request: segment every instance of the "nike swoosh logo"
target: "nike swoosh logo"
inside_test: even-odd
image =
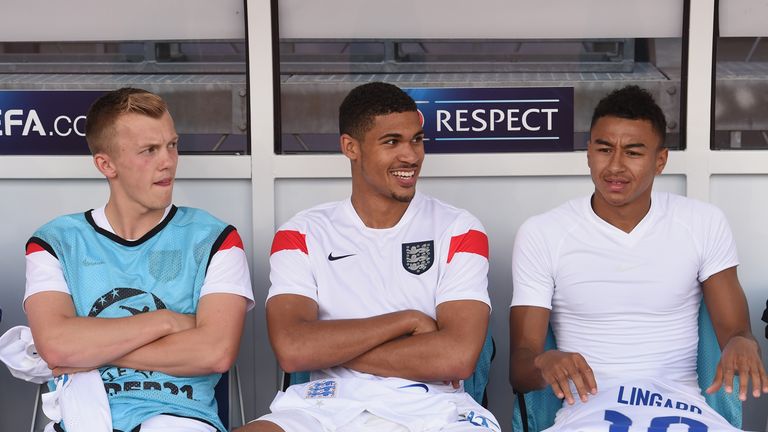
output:
[[[429,390],[429,389],[427,385],[422,383],[414,383],[416,384],[412,384],[399,387],[400,388],[402,389],[407,388],[423,388],[428,394]]]
[[[329,253],[328,258],[329,261],[333,261],[345,258],[352,256],[356,255],[355,254],[351,254],[338,256],[333,256],[331,251],[331,253]]]

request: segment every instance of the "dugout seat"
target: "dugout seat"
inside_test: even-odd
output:
[[[496,348],[489,327],[474,373],[464,381],[464,390],[474,398],[478,403],[487,408],[487,397],[486,388],[491,362],[495,356]],[[293,373],[284,373],[282,387],[283,392],[290,385],[306,383],[310,378],[310,372],[295,372]]]
[[[553,425],[556,412],[562,407],[562,401],[555,396],[550,386],[543,389],[523,394],[516,391],[517,406],[513,408],[512,430],[516,432],[538,432]],[[697,368],[699,387],[703,389],[708,388],[714,377],[721,352],[709,314],[702,300],[699,312],[699,336]],[[717,393],[711,395],[703,393],[708,404],[735,427],[741,429],[742,419],[742,409],[741,402],[738,398],[738,381],[734,385],[733,393],[727,394],[722,387]],[[556,349],[556,342],[550,325],[545,344],[545,350]]]

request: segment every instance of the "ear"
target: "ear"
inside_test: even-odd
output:
[[[342,134],[340,137],[340,149],[343,154],[351,161],[359,160],[360,154],[360,145],[359,141],[350,135],[346,134]]]
[[[656,170],[655,174],[660,175],[665,167],[668,157],[668,148],[664,147],[657,152],[656,163]]]
[[[98,153],[94,155],[93,160],[95,166],[107,179],[111,179],[117,177],[117,172],[114,163],[112,159],[109,154],[103,153]]]

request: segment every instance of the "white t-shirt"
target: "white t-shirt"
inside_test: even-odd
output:
[[[595,372],[599,389],[630,377],[658,379],[684,387],[688,392],[698,395],[696,364],[698,335],[697,318],[701,295],[700,284],[714,274],[738,264],[735,245],[728,223],[720,210],[709,204],[667,193],[653,193],[651,207],[644,219],[628,234],[598,217],[592,210],[589,197],[573,200],[555,209],[527,220],[518,232],[513,253],[513,306],[526,305],[551,309],[551,322],[559,350],[581,353]]]
[[[248,311],[254,307],[253,295],[247,261],[238,232],[233,230],[230,236],[221,248],[214,254],[208,267],[204,282],[201,288],[200,297],[215,293],[223,293],[240,295],[248,300]],[[29,296],[37,293],[47,291],[55,291],[71,294],[66,282],[61,266],[57,258],[44,249],[38,248],[32,253],[26,253],[26,285],[24,303]],[[111,233],[116,234],[106,217],[104,207],[92,211],[91,215],[97,226]],[[169,205],[160,221],[165,219],[171,209]]]
[[[476,300],[490,305],[487,289],[488,255],[488,241],[484,229],[478,220],[467,212],[417,192],[400,221],[393,228],[375,229],[366,227],[348,200],[321,205],[299,213],[281,227],[274,237],[270,259],[272,284],[267,298],[282,294],[294,294],[308,297],[318,303],[320,320],[365,318],[407,309],[415,309],[435,318],[437,304],[456,300]],[[316,377],[351,377],[380,378],[341,367],[335,367],[312,375]]]

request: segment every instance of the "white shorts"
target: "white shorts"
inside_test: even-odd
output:
[[[437,391],[437,387],[405,380],[374,381],[356,378],[318,380],[292,386],[285,392],[279,392],[269,409],[273,412],[258,419],[276,424],[287,432],[395,432],[464,432],[501,431],[498,422],[490,412],[475,402],[469,395],[462,391],[449,393]]]
[[[598,395],[590,396],[588,401],[583,403],[577,398],[573,406],[565,404],[557,413],[554,425],[545,432],[570,431],[605,431],[612,430],[628,432],[655,430],[676,431],[738,431],[708,405],[700,394],[691,394],[653,379],[628,379],[623,383],[598,388]]]

